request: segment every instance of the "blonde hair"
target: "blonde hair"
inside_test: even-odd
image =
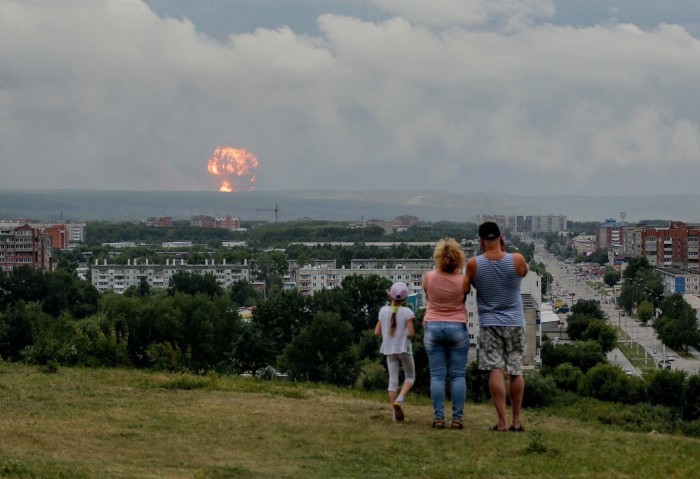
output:
[[[437,269],[444,272],[452,273],[463,268],[466,262],[466,257],[464,252],[459,243],[454,238],[445,238],[440,240],[434,251],[433,256]]]

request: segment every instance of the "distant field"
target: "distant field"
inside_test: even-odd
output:
[[[494,419],[491,405],[467,405],[465,431],[433,430],[430,426],[432,408],[426,398],[409,397],[406,424],[392,424],[383,394],[365,394],[333,388],[231,377],[174,375],[127,370],[62,368],[55,374],[44,374],[35,368],[0,362],[0,478],[349,478],[442,478],[463,477],[486,478],[700,478],[700,440],[687,437],[623,432],[530,411],[525,412],[525,434],[489,432]]]

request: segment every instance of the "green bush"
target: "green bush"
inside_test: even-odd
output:
[[[570,363],[566,362],[559,365],[553,370],[550,371],[550,374],[558,388],[564,391],[577,392],[583,377],[583,372],[578,368],[574,366]]]
[[[467,399],[473,402],[478,403],[490,400],[489,379],[489,371],[486,371],[479,369],[479,361],[474,361],[468,364],[466,372]]]
[[[156,370],[167,371],[176,371],[183,370],[182,363],[182,353],[178,348],[174,348],[170,343],[166,342],[151,343],[146,350],[146,355],[148,359],[149,368],[150,367]]]
[[[654,370],[647,378],[647,392],[650,403],[654,405],[662,405],[681,410],[683,405],[683,395],[686,372],[679,370],[668,370]]]
[[[546,406],[552,403],[558,395],[559,391],[553,378],[549,376],[545,376],[536,371],[530,371],[525,374],[525,387],[523,399],[523,407],[530,408],[534,408]]]
[[[684,384],[683,393],[683,418],[690,421],[699,422],[696,420],[700,419],[700,374],[695,374],[688,377]]]
[[[384,366],[378,362],[370,361],[366,361],[362,368],[356,384],[357,388],[367,391],[377,391],[386,390],[388,385],[388,374]]]
[[[643,385],[639,379],[627,376],[619,367],[607,364],[599,364],[586,373],[583,378],[579,392],[583,395],[605,401],[632,404],[643,400]]]

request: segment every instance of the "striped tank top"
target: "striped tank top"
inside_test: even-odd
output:
[[[480,326],[492,326],[525,327],[523,304],[521,294],[521,278],[515,270],[513,255],[507,252],[501,260],[493,261],[488,259],[482,255],[476,257],[476,273],[472,286],[476,288],[476,295]]]

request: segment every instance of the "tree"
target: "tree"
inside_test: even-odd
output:
[[[640,323],[646,326],[653,317],[654,313],[654,309],[651,303],[645,300],[640,303],[637,307],[637,317]]]
[[[360,370],[359,363],[352,353],[353,335],[352,327],[347,323],[342,321],[338,315],[333,313],[319,313],[313,317],[312,323],[303,330],[285,349],[280,362],[283,369],[292,377],[296,379],[327,382],[333,384],[347,386],[354,385]]]
[[[541,356],[543,367],[554,369],[560,364],[569,363],[583,372],[586,372],[599,363],[608,363],[599,343],[595,341],[575,341],[571,344],[555,345],[548,339],[542,342]]]
[[[232,284],[229,289],[229,293],[232,303],[240,307],[244,307],[254,305],[258,302],[261,297],[260,293],[248,280],[239,280]]]
[[[697,313],[680,295],[675,294],[666,298],[663,302],[661,307],[662,311],[661,317],[656,320],[653,326],[662,342],[673,349],[683,349],[688,355],[689,347],[700,347],[700,327],[698,323]]]
[[[188,272],[176,272],[170,279],[168,290],[169,295],[173,295],[177,292],[181,292],[189,295],[204,294],[210,297],[220,296],[223,292],[212,273],[208,273],[204,275],[193,274]]]
[[[686,379],[687,373],[681,370],[669,370],[663,369],[653,371],[647,378],[647,392],[649,401],[654,405],[662,405],[674,408],[680,411],[683,405],[683,398],[684,384]]]
[[[603,278],[603,282],[608,286],[612,288],[615,285],[620,281],[621,276],[619,272],[609,267],[605,271]]]
[[[587,300],[582,300],[577,302],[571,307],[571,311],[572,315],[590,316],[591,318],[604,320],[606,316],[605,313],[602,309],[599,301],[591,299]]]
[[[572,306],[570,315],[567,320],[567,333],[572,340],[577,340],[584,339],[584,331],[586,331],[592,321],[597,320],[604,320],[605,314],[601,308],[599,301],[595,300],[584,300],[576,303]]]
[[[354,314],[352,326],[355,333],[359,333],[363,330],[373,327],[376,323],[378,316],[379,309],[387,303],[387,291],[391,286],[391,281],[377,275],[362,276],[358,275],[352,275],[344,278],[341,285],[348,299],[348,305],[350,309]]]
[[[541,292],[543,296],[547,295],[550,289],[553,282],[553,276],[547,272],[544,264],[540,263],[530,262],[529,266],[530,270],[538,274],[542,277],[541,282]]]
[[[593,319],[588,325],[581,335],[583,340],[589,340],[596,341],[601,347],[602,352],[606,354],[614,348],[617,341],[617,330],[612,326],[599,319]]]
[[[580,389],[580,393],[585,396],[593,397],[600,400],[612,402],[619,402],[629,404],[641,402],[644,400],[644,387],[641,379],[634,377],[627,376],[619,367],[608,364],[598,364],[586,373],[581,382]]]
[[[256,333],[271,341],[274,346],[277,355],[311,322],[312,312],[308,305],[307,298],[297,291],[285,291],[269,299],[258,303],[252,315],[252,322],[256,328]]]

